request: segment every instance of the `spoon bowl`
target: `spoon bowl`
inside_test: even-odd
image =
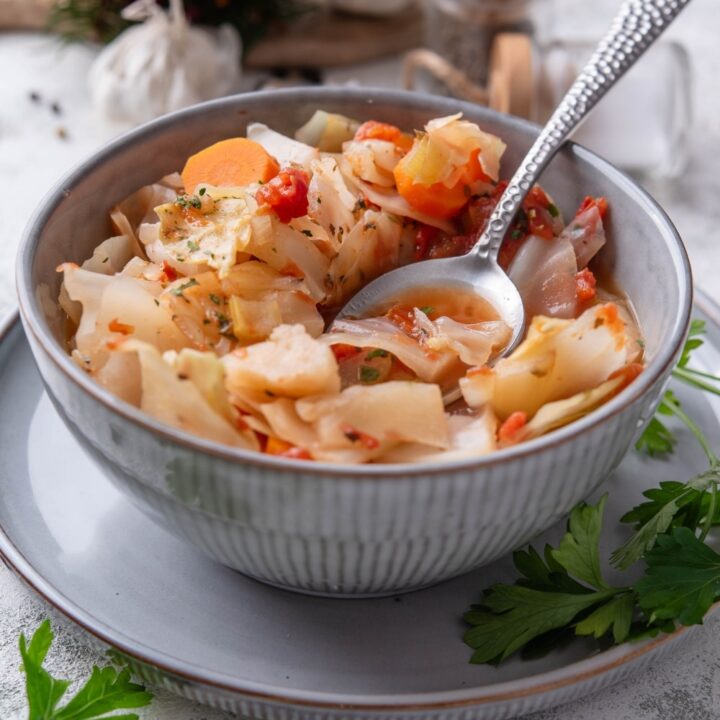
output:
[[[512,338],[494,357],[509,353],[518,344],[524,334],[525,318],[523,302],[518,289],[494,259],[488,261],[471,252],[470,255],[424,261],[396,269],[379,277],[354,296],[337,315],[337,319],[355,319],[374,314],[380,314],[402,294],[420,288],[424,290],[435,289],[445,290],[449,293],[466,292],[479,295],[495,309],[499,318],[508,324],[512,331]]]

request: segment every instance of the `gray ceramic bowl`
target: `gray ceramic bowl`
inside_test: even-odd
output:
[[[507,177],[531,143],[538,129],[525,122],[452,100],[398,92],[339,89],[304,89],[242,95],[204,104],[160,119],[118,139],[67,177],[44,201],[25,233],[17,267],[22,320],[48,393],[65,422],[105,473],[145,512],[214,559],[260,580],[296,590],[335,595],[387,594],[421,587],[472,570],[519,546],[555,522],[592,491],[622,459],[641,424],[652,415],[683,342],[691,306],[691,275],[681,240],[661,208],[631,180],[592,153],[572,144],[552,162],[541,181],[568,215],[587,194],[607,196],[611,206],[608,243],[600,261],[632,298],[644,332],[649,363],[646,371],[622,393],[588,417],[534,441],[480,459],[421,466],[346,466],[279,459],[220,446],[162,425],[101,389],[69,359],[60,338],[57,265],[65,261],[81,262],[108,233],[108,208],[137,188],[181,167],[188,155],[217,140],[243,133],[248,122],[259,121],[290,134],[319,107],[362,119],[376,118],[408,128],[421,127],[429,118],[461,111],[508,142],[502,173]]]

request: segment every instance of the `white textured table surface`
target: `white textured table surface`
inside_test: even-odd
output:
[[[84,79],[93,51],[82,48],[63,50],[44,36],[0,34],[0,63],[3,78],[0,99],[0,315],[14,305],[13,267],[16,245],[24,225],[37,202],[55,180],[123,128],[99,121],[89,109]],[[720,183],[716,164],[720,154],[720,94],[717,90],[720,62],[717,0],[695,0],[668,34],[687,45],[694,68],[695,128],[691,144],[691,163],[685,176],[679,181],[649,187],[674,220],[689,247],[697,283],[720,302],[720,284],[716,276],[720,265]],[[715,616],[695,643],[643,675],[562,708],[534,715],[533,720],[710,720],[720,717],[720,616]],[[50,668],[62,676],[80,680],[100,658],[81,631],[48,609],[16,580],[6,568],[0,565],[0,719],[23,720],[25,716],[24,685],[18,670],[17,639],[20,632],[33,630],[44,616],[51,616],[58,632],[58,642],[50,657]],[[583,3],[573,0],[556,0],[558,36],[589,37],[604,30],[618,3],[612,0]],[[153,706],[141,716],[158,720],[218,720],[231,717],[160,692]],[[385,86],[398,84],[398,63],[384,62],[369,68],[338,72],[331,79],[340,82],[371,78]],[[31,103],[28,92],[39,91],[44,103]],[[51,112],[50,103],[60,102],[61,115]],[[57,137],[61,127],[68,138]]]

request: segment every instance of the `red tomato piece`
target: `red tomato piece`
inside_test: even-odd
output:
[[[408,334],[412,334],[416,328],[414,311],[412,307],[397,305],[390,308],[386,314],[386,317],[396,326]]]
[[[526,411],[515,411],[503,422],[498,431],[498,439],[501,443],[510,444],[514,442],[517,434],[527,423],[528,418]]]
[[[162,264],[163,272],[167,280],[171,282],[178,278],[178,273],[167,261],[163,261]]]
[[[597,282],[595,277],[591,270],[585,268],[576,274],[576,293],[578,301],[585,303],[592,301],[596,295],[596,286]]]
[[[289,167],[283,169],[273,178],[258,189],[255,196],[258,203],[269,206],[283,223],[288,223],[292,218],[300,217],[307,214],[308,206],[308,189],[309,179],[307,173],[301,169]]]
[[[368,139],[384,140],[394,144],[405,152],[409,150],[412,145],[412,138],[393,125],[372,120],[362,123],[355,134],[354,139],[360,141]]]
[[[439,233],[439,229],[428,225],[421,225],[416,233],[415,240],[415,248],[414,259],[419,261],[427,258],[430,250]]]
[[[591,196],[586,196],[578,209],[576,216],[593,206],[597,207],[600,217],[604,218],[609,208],[607,199],[603,197],[594,198]]]
[[[346,344],[339,343],[341,344],[335,344],[331,346],[332,351],[334,354],[337,361],[339,362],[355,356],[361,352],[361,348]]]

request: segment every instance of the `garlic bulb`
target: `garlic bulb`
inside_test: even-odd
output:
[[[191,27],[186,18],[181,0],[171,0],[169,11],[165,11],[152,0],[139,0],[126,7],[122,15],[129,20],[143,20],[142,24],[127,29],[101,52],[94,62],[89,74],[90,91],[95,107],[108,118],[136,123],[145,121],[180,108],[229,93],[237,89],[239,83],[241,40],[236,30],[227,24],[217,29]]]

